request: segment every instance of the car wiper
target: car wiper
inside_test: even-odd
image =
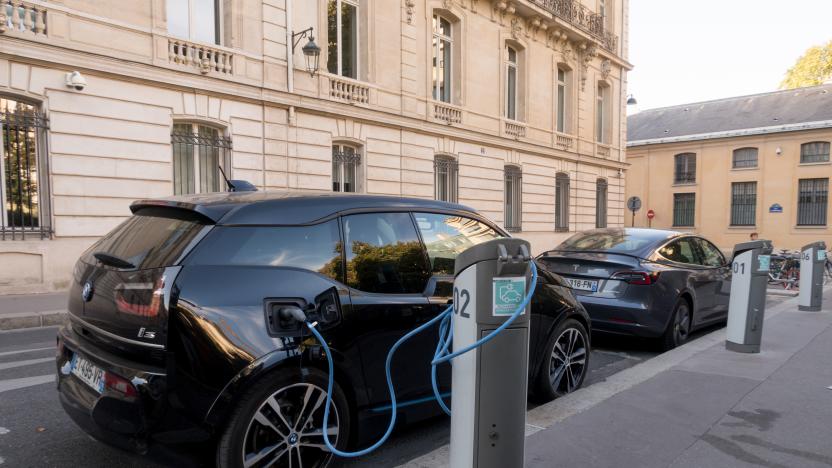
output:
[[[92,255],[102,263],[111,266],[118,268],[125,269],[132,269],[136,266],[128,261],[116,256],[109,254],[105,252],[96,252]]]

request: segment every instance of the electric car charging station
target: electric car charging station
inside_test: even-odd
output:
[[[772,243],[767,240],[758,240],[735,245],[732,266],[732,275],[727,330],[726,349],[733,351],[745,353],[760,353],[760,348],[766,301],[767,278],[770,266],[770,255],[772,251]]]
[[[522,304],[530,278],[529,265],[531,261],[529,243],[519,239],[504,238],[491,241],[472,247],[460,254],[455,262],[453,333],[453,350],[464,349],[494,333],[495,337],[491,342],[453,360],[450,467],[498,467],[523,466],[529,343],[529,315],[523,306],[518,316],[514,313]],[[512,317],[516,317],[509,326],[496,331]]]
[[[801,248],[799,291],[799,302],[798,309],[802,311],[821,311],[823,278],[826,259],[826,244],[822,241],[818,241],[807,245]]]

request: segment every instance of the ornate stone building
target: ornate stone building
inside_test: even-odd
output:
[[[0,0],[0,123],[2,127],[0,253],[0,293],[45,291],[64,288],[79,252],[126,217],[133,199],[224,189],[220,171],[268,190],[348,191],[453,200],[472,206],[532,243],[535,251],[551,247],[574,231],[624,223],[623,186],[627,49],[627,0]],[[304,54],[311,35],[320,51],[319,62]]]

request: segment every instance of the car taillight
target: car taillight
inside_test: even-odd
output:
[[[120,283],[115,290],[115,303],[118,310],[123,313],[144,317],[156,317],[161,311],[164,305],[164,276],[158,278],[153,282]]]
[[[105,372],[105,388],[122,394],[127,397],[134,397],[138,396],[138,392],[135,386],[131,382],[124,378],[110,372]]]
[[[629,284],[638,285],[652,285],[658,281],[660,272],[627,271],[620,271],[612,275],[611,279],[623,281]]]

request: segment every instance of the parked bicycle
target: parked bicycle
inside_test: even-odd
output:
[[[780,284],[786,290],[799,289],[800,265],[800,252],[792,252],[784,249],[777,253],[771,255],[768,284]],[[825,278],[832,275],[832,267],[827,259]]]

